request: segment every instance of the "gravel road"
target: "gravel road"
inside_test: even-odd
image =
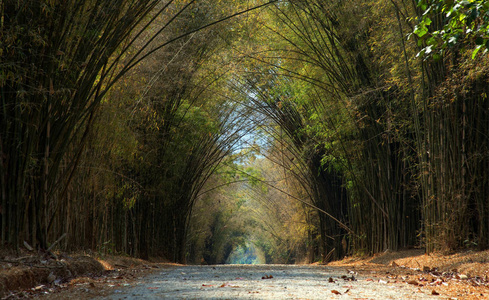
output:
[[[166,268],[161,272],[145,277],[134,286],[116,290],[110,299],[266,299],[408,299],[437,299],[441,296],[431,295],[432,289],[410,285],[400,280],[393,280],[389,282],[373,277],[360,276],[339,267],[303,265],[218,265],[214,266],[178,266]]]

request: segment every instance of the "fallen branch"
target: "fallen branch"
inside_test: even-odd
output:
[[[326,256],[323,261],[323,262],[327,262],[332,255],[335,250],[335,248],[333,248]]]
[[[56,241],[45,251],[49,253],[52,248],[64,238],[67,234],[68,233],[64,233],[61,237],[56,240]]]
[[[34,250],[32,246],[30,246],[26,241],[22,242],[24,243],[24,246],[28,249],[26,250],[33,251]]]

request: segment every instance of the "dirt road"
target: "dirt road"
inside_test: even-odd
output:
[[[134,286],[115,290],[110,299],[222,299],[385,299],[436,299],[441,296],[432,295],[433,289],[428,287],[421,287],[409,284],[403,279],[388,281],[358,275],[343,268],[326,266],[296,265],[220,265],[216,266],[177,266],[166,268],[162,271],[144,278]]]

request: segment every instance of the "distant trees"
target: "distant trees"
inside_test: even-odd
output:
[[[237,254],[247,249],[255,249],[256,260],[266,263],[283,263],[308,262],[309,245],[313,245],[311,238],[310,231],[315,231],[315,223],[306,221],[311,209],[294,199],[303,196],[303,191],[294,179],[288,177],[284,178],[284,168],[274,160],[280,152],[266,151],[266,157],[255,158],[256,149],[244,148],[240,154],[234,154],[241,157],[241,163],[233,163],[233,156],[224,162],[219,171],[208,183],[208,188],[199,198],[194,210],[190,231],[191,237],[188,244],[189,262],[210,264],[223,263],[229,263],[230,255],[235,252],[234,259],[244,259]],[[252,152],[247,154],[242,152]]]

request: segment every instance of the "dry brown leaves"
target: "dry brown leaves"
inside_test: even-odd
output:
[[[338,262],[333,262],[328,265],[346,267],[354,270],[365,276],[374,277],[366,280],[378,281],[386,284],[403,282],[409,284],[432,289],[430,294],[445,296],[449,299],[489,299],[489,251],[478,252],[470,251],[448,255],[444,255],[440,253],[426,254],[421,250],[408,250],[410,251],[388,252],[366,258],[350,257]]]

